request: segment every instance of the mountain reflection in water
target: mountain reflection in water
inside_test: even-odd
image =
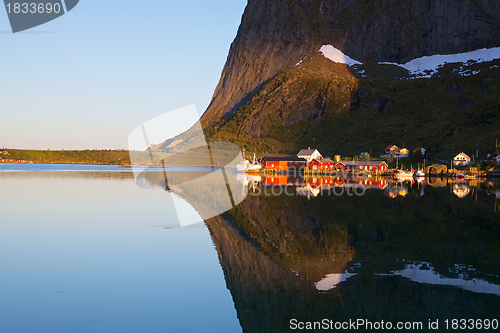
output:
[[[249,195],[242,203],[223,215],[206,220],[244,332],[290,332],[290,320],[319,321],[325,318],[338,321],[361,318],[370,320],[401,321],[423,321],[454,318],[495,318],[500,311],[500,213],[496,211],[498,184],[490,182],[451,182],[446,179],[435,178],[404,182],[372,178],[346,179],[330,177],[264,176],[237,175],[243,189],[249,189]],[[355,195],[346,189],[363,186],[363,195]]]

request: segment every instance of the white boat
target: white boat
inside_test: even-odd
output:
[[[240,172],[254,173],[259,172],[262,167],[262,166],[256,159],[256,157],[254,153],[253,159],[252,163],[246,159],[244,159],[240,164],[239,162],[236,166],[237,171]]]
[[[419,169],[418,170],[414,172],[413,176],[416,178],[420,178],[425,177],[425,174],[423,170]]]
[[[394,173],[394,177],[400,179],[413,179],[413,172],[400,169],[402,170],[395,170]]]

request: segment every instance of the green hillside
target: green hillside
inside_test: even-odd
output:
[[[410,79],[407,70],[391,65],[365,64],[355,69],[330,61],[317,53],[307,58],[298,66],[284,68],[276,76],[265,82],[252,98],[233,115],[205,128],[210,141],[229,141],[244,146],[247,150],[265,153],[295,153],[301,148],[314,145],[325,155],[339,154],[345,156],[352,156],[363,151],[372,151],[373,157],[382,154],[386,146],[394,144],[411,148],[419,146],[427,148],[432,157],[447,158],[460,150],[470,154],[479,150],[480,156],[495,152],[495,141],[500,135],[500,67],[500,61],[478,64],[470,63],[466,70],[470,72],[482,70],[477,74],[468,76],[456,75],[459,64],[447,64],[429,79]]]
[[[31,161],[35,163],[76,164],[92,164],[117,165],[130,164],[129,152],[124,150],[71,150],[53,151],[49,150],[45,151],[33,150],[19,150],[7,149],[9,155],[1,154],[0,158],[7,159]]]

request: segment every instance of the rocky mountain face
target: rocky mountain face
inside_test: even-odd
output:
[[[460,53],[480,49],[500,46],[500,2],[495,0],[294,0],[249,0],[237,36],[231,46],[227,61],[212,101],[202,119],[204,129],[213,126],[223,119],[232,115],[248,102],[263,86],[264,82],[274,77],[280,70],[294,65],[304,57],[317,51],[325,44],[330,44],[351,57],[364,63],[377,62],[387,62],[404,63],[419,57],[440,54]]]

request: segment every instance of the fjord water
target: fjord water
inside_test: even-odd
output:
[[[137,186],[130,170],[114,167],[77,167],[70,170],[63,166],[12,166],[10,171],[0,171],[0,200],[2,208],[0,230],[0,331],[5,332],[95,332],[289,332],[292,319],[303,322],[327,319],[340,322],[361,319],[396,323],[400,321],[423,322],[451,319],[500,319],[500,205],[498,183],[449,183],[439,178],[416,184],[372,180],[241,177],[241,188],[250,187],[249,195],[240,205],[222,215],[185,228],[180,227],[161,172],[150,172],[143,179],[152,186],[149,190]],[[169,184],[169,190],[199,208],[193,187]],[[363,183],[369,189],[358,196],[348,189]],[[198,191],[206,191],[208,184],[199,184]]]
[[[0,165],[0,224],[0,332],[241,332],[230,293],[227,289],[217,255],[206,226],[202,223],[180,229],[169,194],[162,189],[146,190],[135,185],[132,173],[116,167],[72,166]]]
[[[498,319],[500,312],[500,198],[497,184],[493,182],[451,182],[438,178],[425,180],[420,183],[364,179],[309,178],[304,180],[276,178],[271,176],[260,179],[261,184],[283,184],[256,188],[257,195],[251,197],[226,215],[207,221],[215,243],[218,247],[228,286],[231,291],[244,332],[258,332],[289,331],[291,319],[303,323],[320,321],[326,319],[341,323],[361,319],[377,322],[422,322],[425,331],[429,322],[439,320],[443,331],[446,319]],[[347,190],[362,183],[371,189],[358,196]],[[295,192],[288,187],[295,185],[296,195],[284,195]],[[340,184],[333,192],[330,184]],[[281,187],[283,195],[275,196]],[[324,192],[313,191],[322,187]]]

